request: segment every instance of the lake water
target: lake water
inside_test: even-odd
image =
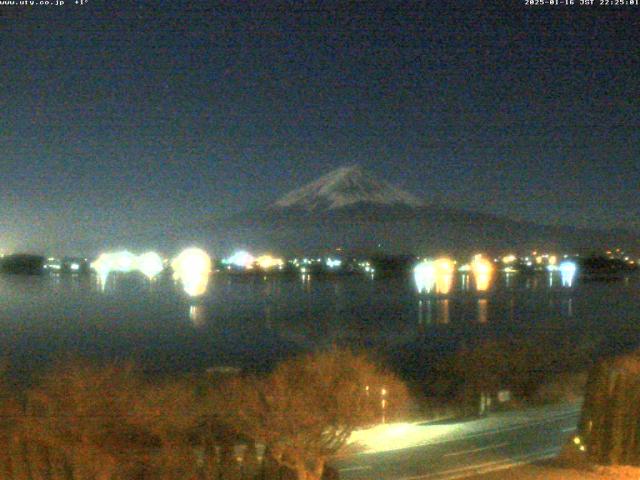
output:
[[[480,339],[522,337],[543,334],[559,343],[568,339],[601,341],[604,349],[619,351],[640,343],[640,282],[636,274],[608,283],[577,278],[571,287],[562,286],[558,274],[496,274],[488,291],[478,293],[467,275],[457,275],[449,295],[434,296],[418,295],[410,276],[374,279],[358,275],[335,277],[248,277],[214,274],[204,294],[194,300],[168,278],[150,282],[141,276],[110,277],[104,288],[93,276],[0,276],[0,356],[8,357],[15,368],[29,370],[67,353],[102,359],[132,359],[152,370],[197,370],[224,365],[263,369],[293,352],[336,343],[372,347],[407,357],[417,348],[443,353]]]

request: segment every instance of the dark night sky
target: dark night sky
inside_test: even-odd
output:
[[[640,229],[640,59],[638,47],[640,9],[528,8],[520,6],[483,8],[481,2],[321,2],[196,2],[137,2],[92,0],[85,7],[0,7],[0,250],[37,249],[54,253],[93,253],[104,247],[150,238],[163,229],[179,230],[195,222],[265,205],[290,190],[338,166],[355,163],[427,200],[540,222]],[[455,10],[434,5],[456,4]]]

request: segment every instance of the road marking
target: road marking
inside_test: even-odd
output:
[[[403,477],[397,480],[430,480],[434,479],[443,480],[453,480],[497,471],[504,470],[531,463],[534,461],[555,457],[561,449],[557,447],[553,447],[548,449],[529,454],[522,455],[511,458],[488,462],[482,464],[466,466],[429,474],[407,477]]]
[[[354,471],[365,470],[369,470],[373,468],[370,466],[355,466],[353,467],[347,467],[339,469],[340,472]]]
[[[577,430],[577,427],[567,427],[569,428],[564,428],[560,431],[562,431],[562,433],[566,433],[571,432]]]
[[[511,444],[508,442],[502,442],[504,443],[495,444],[483,447],[450,453],[444,454],[443,457],[448,457],[461,455],[478,452],[491,449],[495,449],[506,446]]]

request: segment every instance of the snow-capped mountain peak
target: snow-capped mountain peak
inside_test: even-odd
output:
[[[403,205],[411,207],[419,207],[425,205],[420,199],[413,195],[376,178],[358,166],[349,166],[339,168],[321,177],[317,180],[289,193],[273,204],[274,208],[294,208],[307,210],[330,209],[335,209],[361,203],[388,205]]]

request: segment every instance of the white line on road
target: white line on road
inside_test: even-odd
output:
[[[354,471],[365,470],[369,470],[373,468],[370,466],[354,466],[352,467],[347,467],[339,469],[340,472]]]
[[[433,479],[444,480],[453,480],[483,474],[512,468],[531,463],[535,461],[554,457],[559,453],[560,449],[556,447],[555,447],[529,454],[517,456],[512,458],[499,460],[476,465],[465,466],[430,474],[407,477],[403,477],[398,480],[429,480]]]
[[[576,427],[567,427],[569,428],[564,428],[562,429],[562,433],[566,433],[574,431],[578,428]]]
[[[488,446],[471,449],[455,452],[444,454],[443,457],[448,457],[461,455],[478,452],[491,449],[495,449],[503,447],[509,445],[509,442],[501,442],[503,443],[488,445]]]

